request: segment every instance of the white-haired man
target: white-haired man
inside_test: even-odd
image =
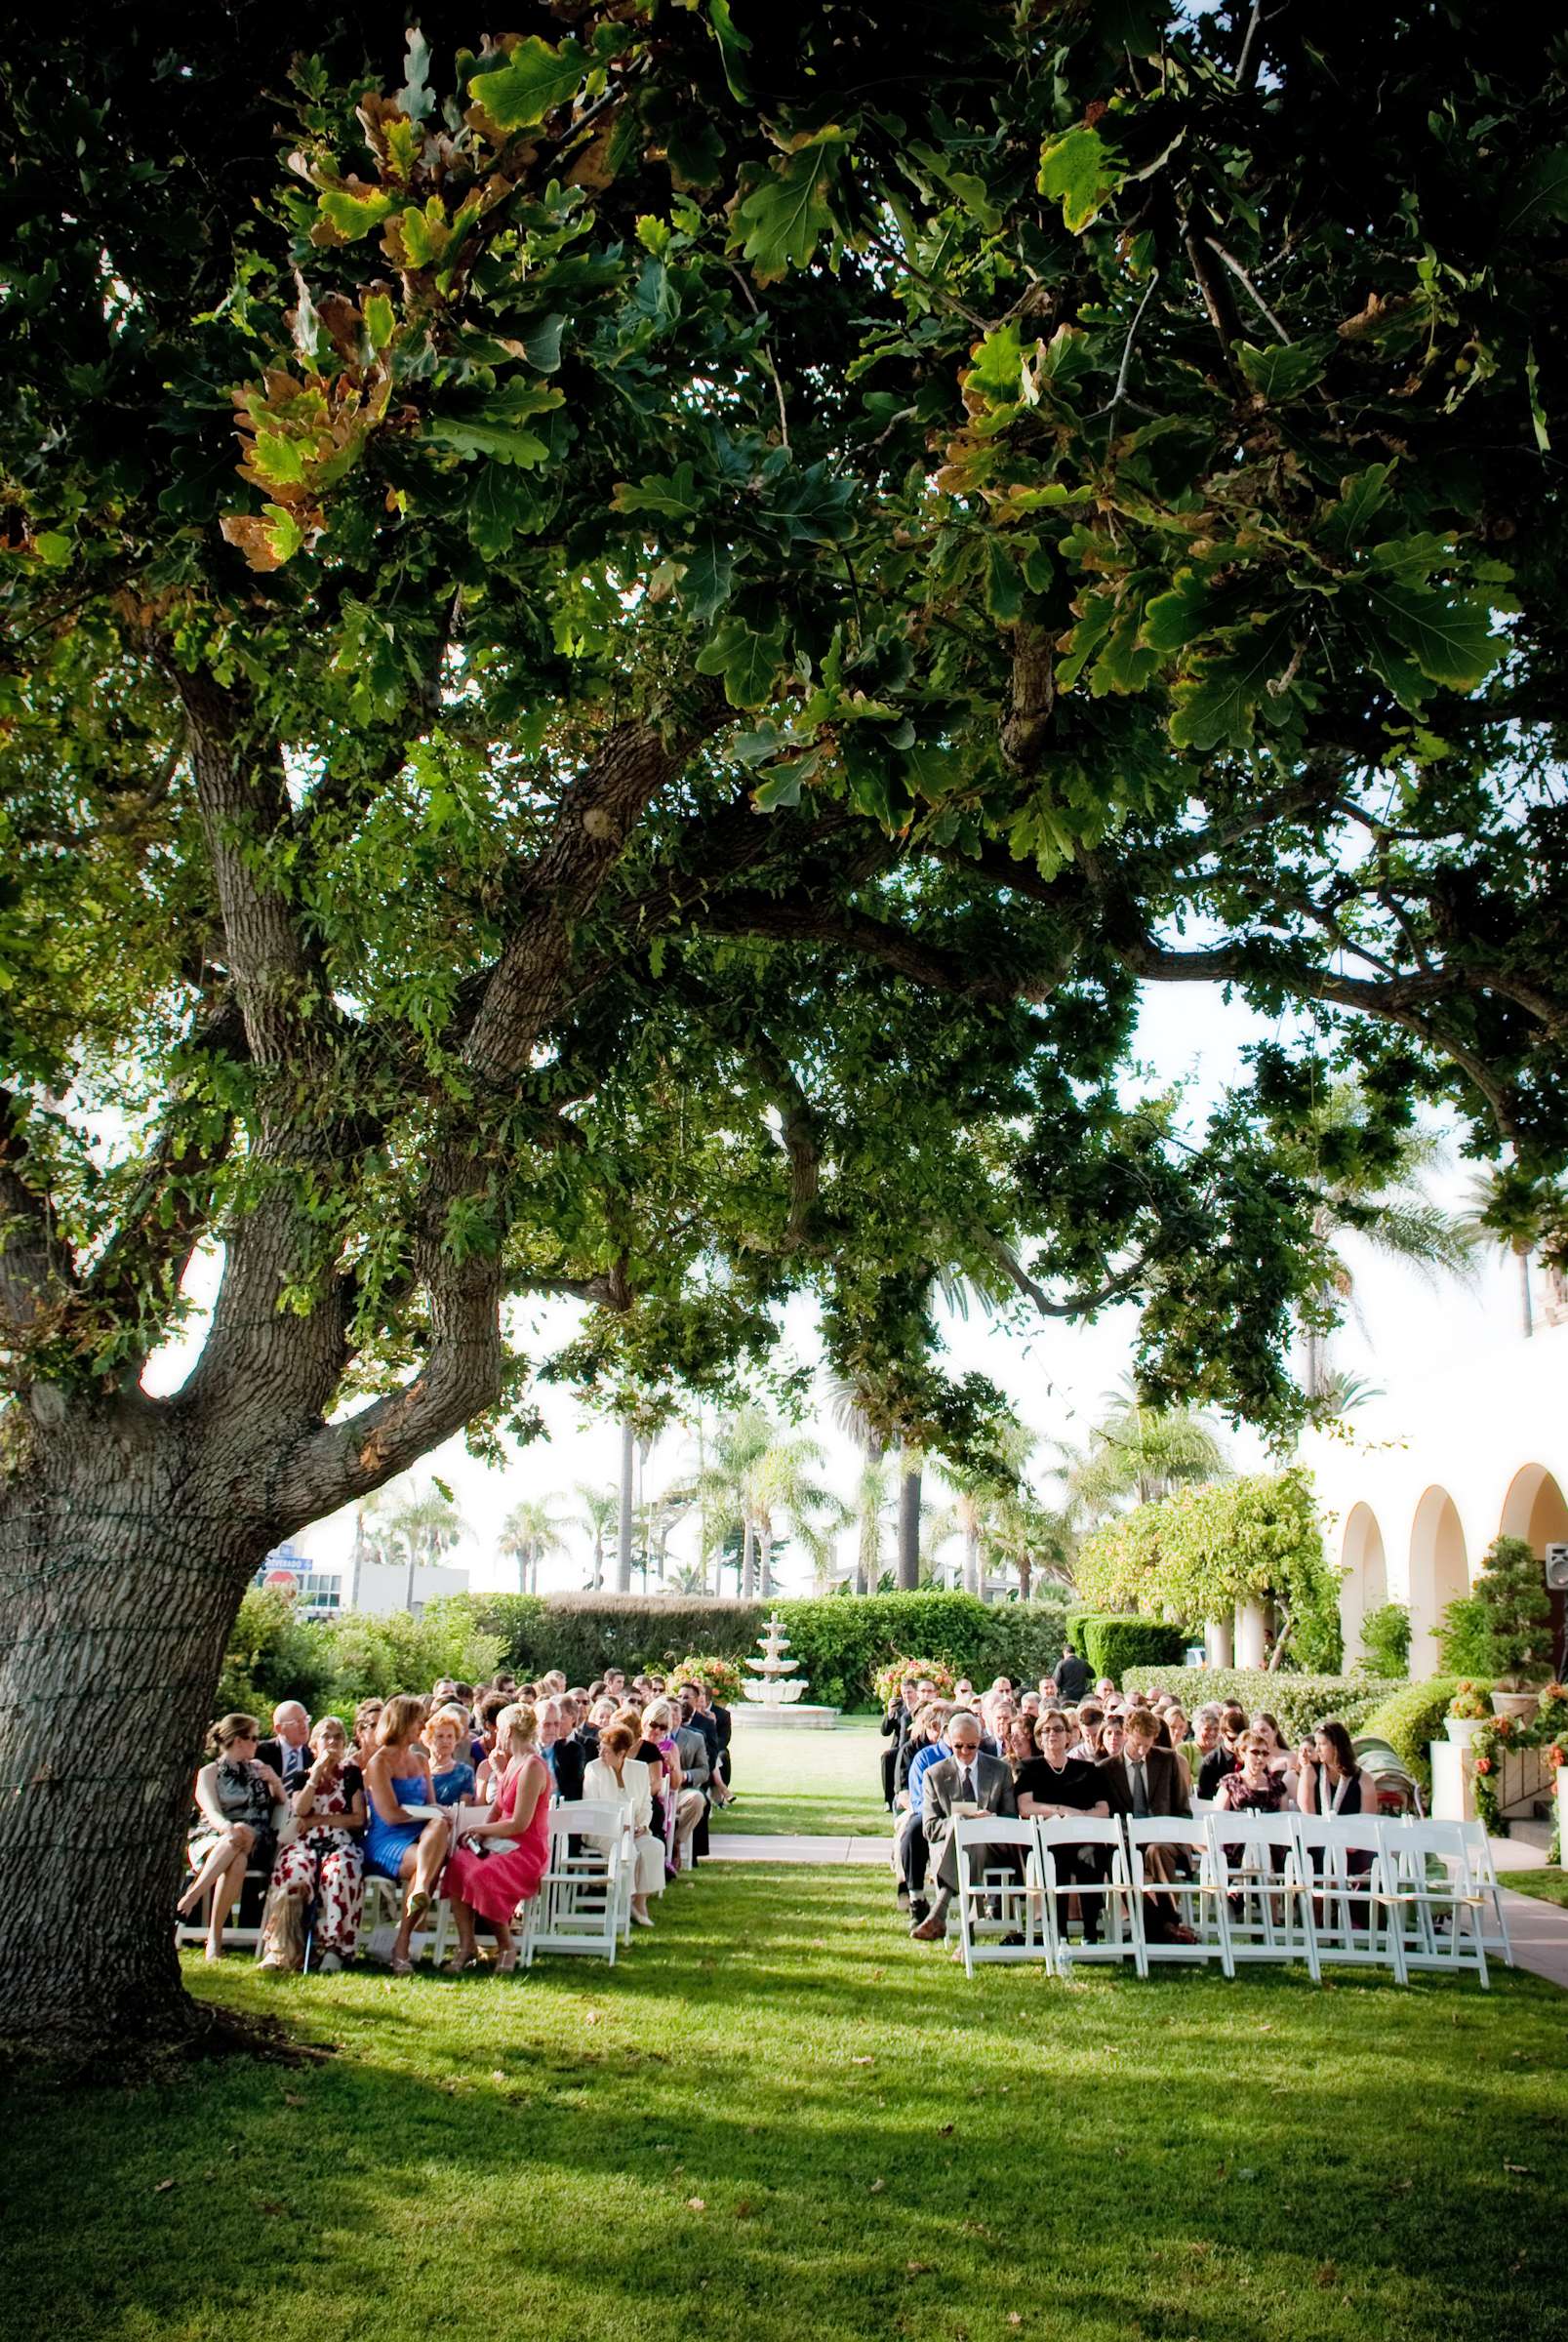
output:
[[[1011,1819],[1018,1813],[1011,1770],[1005,1761],[983,1752],[981,1719],[970,1710],[958,1710],[949,1717],[945,1736],[948,1755],[925,1772],[922,1784],[922,1824],[939,1887],[928,1916],[912,1924],[909,1933],[919,1941],[940,1940],[945,1932],[947,1909],[958,1882],[954,1823],[963,1813],[981,1810]],[[991,1849],[980,1848],[982,1868],[991,1860]],[[1012,1850],[997,1849],[997,1855],[1005,1860]]]

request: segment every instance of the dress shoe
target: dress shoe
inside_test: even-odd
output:
[[[929,1916],[912,1924],[908,1932],[913,1939],[924,1941],[938,1941],[943,1939],[945,1933],[945,1920]]]

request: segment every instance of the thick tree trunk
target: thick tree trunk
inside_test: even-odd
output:
[[[971,1525],[965,1532],[965,1543],[963,1588],[966,1593],[979,1597],[981,1594],[980,1541],[978,1529]]]
[[[744,1522],[741,1566],[741,1598],[748,1600],[754,1598],[756,1590],[755,1573],[755,1536],[753,1522],[747,1517]]]
[[[281,1526],[259,1520],[241,1486],[242,1451],[221,1460],[167,1425],[142,1436],[129,1411],[115,1433],[93,1428],[15,1483],[0,1503],[0,1980],[4,1993],[0,2039],[20,2049],[74,2059],[190,2034],[199,2015],[181,1989],[173,1937],[172,1902],[187,1875],[181,1848],[226,1639],[244,1590]]]
[[[898,1555],[897,1582],[900,1591],[916,1591],[919,1581],[919,1535],[921,1512],[921,1471],[905,1469],[901,1474],[899,1502]]]

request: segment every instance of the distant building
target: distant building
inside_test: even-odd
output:
[[[292,1595],[302,1619],[327,1619],[352,1609],[381,1617],[406,1610],[418,1619],[429,1601],[468,1594],[470,1578],[464,1569],[377,1559],[369,1549],[356,1545],[344,1585],[345,1572],[323,1568],[286,1543],[268,1554],[252,1582],[259,1588],[269,1587]]]
[[[324,1569],[286,1543],[268,1554],[252,1582],[259,1588],[270,1588],[288,1595],[295,1600],[298,1616],[313,1619],[331,1617],[342,1607],[342,1573]]]
[[[1561,1279],[1536,1272],[1529,1337],[1499,1325],[1496,1336],[1437,1373],[1410,1380],[1347,1418],[1343,1436],[1316,1435],[1305,1444],[1323,1510],[1326,1556],[1344,1572],[1341,1605],[1347,1663],[1360,1653],[1360,1623],[1365,1613],[1390,1600],[1408,1606],[1412,1624],[1411,1673],[1423,1677],[1438,1671],[1437,1634],[1446,1604],[1470,1591],[1491,1542],[1501,1533],[1522,1537],[1536,1549],[1551,1595],[1557,1672],[1568,1666],[1568,1313]]]

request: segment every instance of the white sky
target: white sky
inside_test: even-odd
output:
[[[619,1475],[620,1429],[548,1385],[534,1392],[549,1434],[494,1470],[471,1460],[456,1438],[419,1466],[414,1479],[438,1475],[452,1487],[470,1532],[447,1559],[469,1572],[474,1590],[516,1588],[515,1566],[493,1550],[503,1516],[521,1497],[555,1497],[570,1552],[541,1566],[542,1591],[573,1591],[588,1584],[590,1540],[575,1521],[578,1483],[612,1488]],[[1499,1254],[1482,1257],[1472,1286],[1447,1278],[1434,1288],[1353,1238],[1346,1247],[1365,1331],[1350,1316],[1333,1345],[1335,1363],[1397,1398],[1401,1386],[1513,1336],[1517,1321],[1517,1268]],[[1005,1391],[1021,1417],[1042,1439],[1080,1440],[1132,1360],[1138,1312],[1123,1305],[1083,1329],[1045,1319],[1024,1334],[988,1324],[979,1312],[944,1324],[950,1369],[984,1372]],[[1163,1081],[1190,1074],[1189,1117],[1199,1122],[1216,1095],[1243,1073],[1240,1049],[1280,1030],[1206,986],[1146,987],[1138,1033],[1138,1055]],[[524,1350],[541,1356],[568,1337],[581,1312],[574,1303],[535,1306],[516,1319]],[[345,1565],[354,1533],[349,1510],[302,1530],[292,1541],[297,1551],[329,1569]],[[858,1474],[857,1453],[824,1413],[811,1427],[826,1453],[822,1478],[851,1502]],[[176,1390],[192,1363],[203,1330],[195,1316],[181,1341],[154,1359],[144,1380],[154,1393]],[[691,1472],[696,1448],[677,1431],[656,1444],[645,1471],[649,1495]],[[812,1307],[798,1302],[785,1313],[785,1340],[802,1359],[819,1357]],[[777,1559],[782,1593],[812,1591],[806,1555],[787,1552]],[[1266,1462],[1261,1440],[1246,1431],[1226,1435],[1233,1462],[1241,1469],[1259,1469]],[[672,1563],[695,1558],[696,1523],[682,1522],[669,1543]],[[218,1266],[206,1257],[192,1271],[191,1295],[210,1304]],[[1454,1160],[1434,1187],[1453,1202],[1471,1167]],[[1476,1375],[1477,1431],[1490,1404],[1487,1377]],[[945,1492],[928,1479],[927,1501],[942,1506]],[[840,1549],[844,1564],[851,1558],[850,1531]]]

